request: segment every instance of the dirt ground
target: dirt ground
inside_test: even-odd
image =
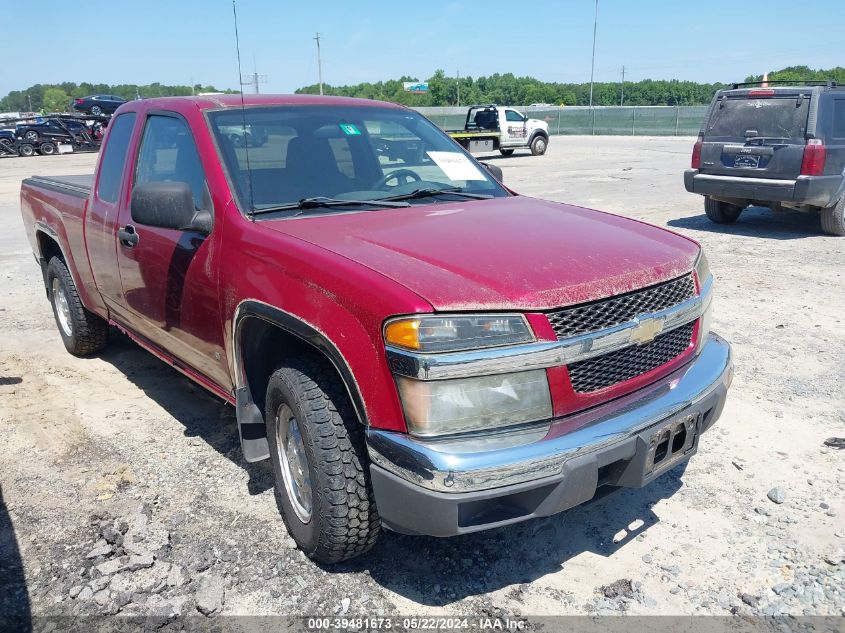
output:
[[[736,375],[724,413],[686,469],[676,469],[646,489],[622,491],[560,515],[484,533],[446,540],[385,534],[372,554],[334,568],[318,568],[296,550],[277,513],[268,463],[248,464],[240,458],[233,410],[118,334],[106,352],[96,358],[77,359],[64,352],[21,222],[18,204],[19,181],[25,176],[84,173],[93,169],[95,155],[0,159],[0,560],[0,614],[153,613],[170,617],[181,613],[349,615],[498,614],[514,617],[594,613],[669,614],[842,614],[845,607],[845,451],[824,447],[825,438],[845,435],[845,239],[821,235],[819,217],[749,208],[734,226],[714,226],[703,214],[702,198],[684,192],[681,171],[687,166],[692,139],[657,138],[555,137],[545,157],[494,157],[509,185],[522,193],[614,212],[683,233],[703,243],[717,279],[714,330],[734,344]],[[137,565],[108,573],[101,565],[117,552],[132,553],[129,544],[139,547]],[[774,487],[786,499],[780,504],[766,497]]]

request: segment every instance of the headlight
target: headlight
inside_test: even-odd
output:
[[[468,350],[519,343],[532,342],[534,338],[523,315],[506,315],[464,315],[405,317],[390,321],[385,325],[384,334],[386,343],[393,346],[423,352],[446,352]]]
[[[709,263],[703,249],[701,249],[698,256],[695,266],[695,273],[698,280],[699,288],[702,288],[704,284],[711,275]]]
[[[546,370],[533,370],[524,372],[449,380],[423,381],[397,376],[396,380],[409,432],[414,435],[424,437],[493,429],[528,422],[552,418],[552,408]]]
[[[712,291],[703,298],[705,302],[704,309],[699,320],[699,328],[697,346],[696,352],[700,351],[706,342],[711,327],[713,303]],[[712,276],[707,258],[702,248],[699,254],[695,267],[695,273],[697,277],[700,291],[703,291],[705,284]]]

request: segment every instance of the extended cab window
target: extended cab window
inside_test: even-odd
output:
[[[100,200],[113,204],[117,202],[120,189],[121,177],[123,173],[128,147],[136,117],[135,113],[126,113],[119,116],[111,122],[109,135],[100,164],[97,191],[97,196]]]
[[[506,120],[510,122],[524,122],[525,118],[517,112],[512,110],[506,110]]]
[[[191,188],[195,206],[199,209],[205,208],[206,185],[205,176],[193,138],[187,125],[181,118],[163,115],[150,115],[147,120],[141,145],[136,173],[135,184],[154,182],[175,181],[186,182]]]

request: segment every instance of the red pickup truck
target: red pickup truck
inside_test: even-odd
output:
[[[623,217],[518,195],[501,185],[501,171],[478,162],[428,120],[404,107],[367,100],[265,95],[149,99],[123,104],[111,120],[94,176],[26,179],[21,190],[22,216],[65,347],[76,356],[96,353],[105,346],[112,326],[235,407],[244,459],[271,459],[282,517],[297,544],[314,560],[335,563],[371,548],[382,526],[404,533],[451,536],[556,513],[591,499],[600,486],[640,487],[697,452],[700,437],[720,416],[732,376],[731,347],[709,329],[713,280],[701,248],[688,238]],[[261,146],[249,141],[260,130]]]

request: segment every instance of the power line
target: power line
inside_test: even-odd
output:
[[[323,95],[322,65],[321,62],[321,47],[320,45],[321,35],[318,31],[315,38],[312,38],[316,41],[317,53],[318,68],[319,88],[319,94]]]
[[[622,75],[621,84],[621,89],[620,106],[622,106],[624,102],[624,90],[625,76],[626,70],[624,65],[622,66],[621,77]]]
[[[598,0],[595,0],[594,28],[593,39],[590,84],[589,106],[592,108],[593,103],[593,86],[594,80],[595,58],[597,24],[598,4]]]

